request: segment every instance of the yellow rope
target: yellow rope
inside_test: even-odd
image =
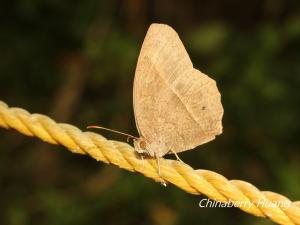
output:
[[[296,202],[292,202],[287,198],[277,193],[266,191],[261,191],[251,184],[247,182],[238,180],[228,180],[221,175],[211,171],[205,170],[195,170],[189,166],[176,160],[160,159],[160,175],[158,177],[156,161],[152,159],[145,159],[142,161],[136,157],[133,147],[126,143],[109,140],[98,134],[91,132],[83,132],[76,127],[68,124],[61,123],[57,123],[45,115],[37,114],[31,114],[25,110],[20,108],[9,108],[4,102],[0,101],[0,127],[8,128],[12,128],[27,136],[34,136],[39,138],[46,142],[53,144],[60,144],[64,146],[74,153],[83,154],[88,154],[98,161],[114,164],[124,169],[134,172],[140,172],[145,176],[158,181],[162,178],[167,182],[171,183],[189,193],[198,195],[203,194],[216,201],[236,203],[240,209],[255,216],[266,217],[279,224],[300,224],[300,201]],[[287,208],[282,204],[275,204],[284,201],[290,204]],[[251,203],[250,206],[246,204],[238,204],[245,202]]]

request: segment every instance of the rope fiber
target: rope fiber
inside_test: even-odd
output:
[[[189,193],[199,195],[204,195],[215,201],[234,204],[242,210],[250,214],[261,217],[265,217],[279,224],[291,225],[296,224],[300,225],[300,201],[292,202],[284,196],[270,191],[261,191],[251,184],[247,182],[239,180],[228,180],[223,176],[215,172],[201,169],[196,170],[185,164],[179,161],[161,158],[159,163],[160,165],[160,175],[158,175],[157,164],[156,160],[151,158],[142,160],[136,155],[133,147],[126,143],[117,141],[109,140],[100,135],[93,132],[83,132],[75,126],[63,123],[57,123],[49,117],[39,114],[31,114],[24,109],[18,108],[8,107],[6,103],[0,101],[0,126],[7,129],[12,128],[27,136],[34,136],[42,140],[51,144],[59,144],[64,146],[72,152],[79,154],[87,154],[97,160],[109,164],[113,164],[123,169],[133,172],[138,172],[149,178],[153,179],[159,183],[162,179],[166,182],[174,185]],[[288,206],[281,204],[275,204],[279,202],[285,202]],[[238,204],[243,202],[247,202],[250,204]]]

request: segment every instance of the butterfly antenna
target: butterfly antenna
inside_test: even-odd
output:
[[[99,126],[95,126],[93,125],[91,126],[87,126],[87,129],[93,128],[97,129],[101,129],[109,131],[123,135],[124,135],[128,137],[127,140],[128,142],[128,138],[136,139],[137,140],[138,138],[132,135],[118,131],[111,129]]]

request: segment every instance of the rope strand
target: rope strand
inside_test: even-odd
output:
[[[160,159],[160,177],[157,172],[157,165],[154,159],[148,159],[140,160],[136,155],[133,147],[126,143],[117,141],[109,140],[98,134],[91,132],[83,132],[76,127],[68,124],[58,123],[44,115],[38,114],[31,114],[25,110],[20,108],[10,108],[4,102],[0,101],[0,126],[7,129],[12,128],[27,136],[35,136],[42,140],[51,144],[59,144],[64,146],[72,152],[79,154],[87,154],[97,160],[106,163],[113,164],[123,169],[133,172],[138,172],[154,180],[159,182],[161,178],[189,193],[198,195],[203,194],[213,200],[222,202],[235,204],[242,210],[250,214],[261,217],[265,217],[279,224],[290,225],[300,224],[300,201],[292,202],[286,197],[276,193],[267,191],[261,191],[251,184],[245,181],[235,180],[230,181],[221,175],[211,171],[205,170],[195,170],[189,166],[176,160],[164,159]],[[282,204],[276,204],[276,202],[284,202],[289,206],[284,208]],[[237,203],[248,202],[250,205]]]

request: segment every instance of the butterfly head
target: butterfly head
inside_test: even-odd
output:
[[[145,137],[139,137],[141,138],[134,139],[134,145],[135,151],[139,153],[139,154],[143,154],[147,155],[151,157],[161,157],[167,153],[169,151],[164,151],[167,149],[166,145],[162,142],[157,142],[153,141],[151,142],[144,138]]]
[[[139,154],[143,154],[148,155],[152,157],[156,156],[155,155],[155,153],[151,151],[150,152],[149,145],[144,137],[141,137],[137,139],[134,139],[134,145],[135,149]]]

